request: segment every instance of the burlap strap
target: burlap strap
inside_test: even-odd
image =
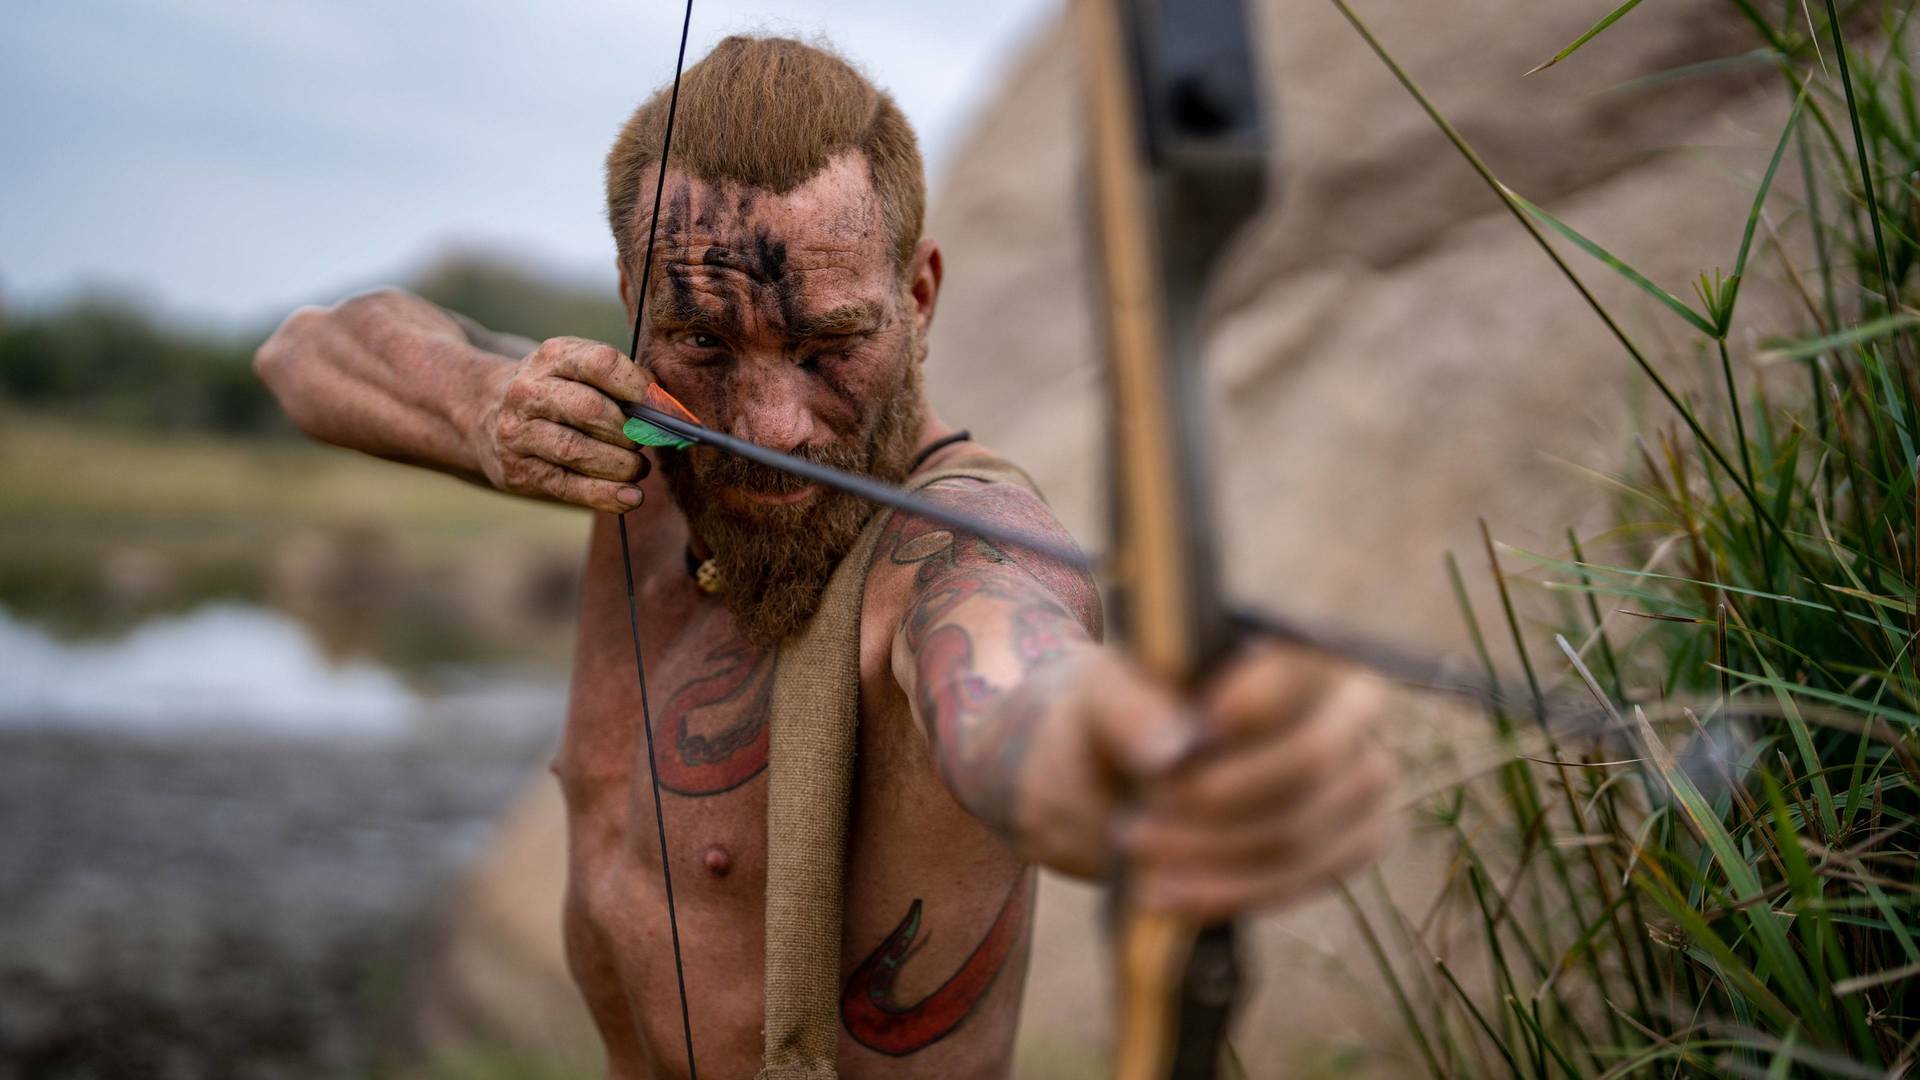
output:
[[[815,615],[801,632],[783,643],[778,658],[770,716],[766,912],[764,1080],[813,1080],[836,1077],[846,836],[859,710],[860,623],[868,571],[890,511],[876,512],[829,581]],[[1035,490],[1032,480],[1014,465],[981,450],[909,478],[913,491],[952,477],[1011,484]]]

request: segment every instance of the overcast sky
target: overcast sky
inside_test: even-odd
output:
[[[0,303],[40,303],[92,286],[133,292],[184,318],[240,322],[271,318],[298,303],[333,300],[346,288],[396,277],[454,244],[474,243],[524,254],[550,269],[611,282],[611,245],[601,215],[601,161],[618,125],[641,97],[670,78],[681,9],[674,0],[469,0],[190,0],[66,0],[10,5],[0,56]],[[747,29],[827,36],[897,98],[917,127],[934,170],[1023,38],[1055,7],[1053,0],[986,0],[944,5],[878,0],[695,0],[689,62],[725,33]]]

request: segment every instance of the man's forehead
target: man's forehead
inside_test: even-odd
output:
[[[731,182],[714,183],[693,176],[675,166],[668,169],[660,214],[657,253],[663,261],[725,266],[730,260],[749,272],[836,267],[857,271],[891,267],[891,251],[881,204],[872,187],[864,158],[849,151],[835,157],[815,175],[788,192],[776,193]],[[640,229],[646,229],[652,206],[640,206]]]

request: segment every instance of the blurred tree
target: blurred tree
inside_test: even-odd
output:
[[[270,394],[251,373],[250,357],[268,329],[222,334],[167,324],[136,299],[91,293],[54,308],[29,313],[15,309],[0,316],[0,404],[88,420],[173,430],[206,430],[225,433],[292,434]],[[623,310],[611,294],[539,276],[498,255],[458,253],[435,262],[409,286],[416,293],[491,327],[536,339],[573,334],[623,345],[627,337]]]

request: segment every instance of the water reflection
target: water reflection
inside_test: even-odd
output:
[[[235,604],[209,604],[184,615],[155,619],[114,640],[66,642],[0,608],[0,725],[130,729],[153,734],[239,728],[266,733],[389,738],[410,733],[421,710],[422,699],[393,672],[366,661],[329,661],[299,624],[270,610]]]

